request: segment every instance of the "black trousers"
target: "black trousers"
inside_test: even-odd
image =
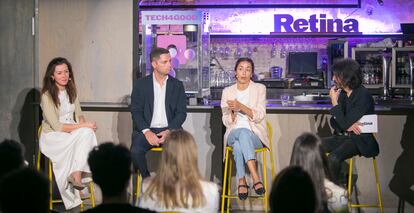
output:
[[[357,146],[355,141],[352,141],[350,137],[343,135],[338,136],[337,135],[329,137],[322,138],[322,146],[325,152],[329,154],[328,158],[328,162],[329,162],[333,180],[336,183],[340,183],[341,179],[340,175],[341,167],[345,160],[357,155],[360,155],[360,152]]]
[[[138,169],[143,179],[150,176],[147,165],[146,154],[151,148],[156,147],[149,144],[149,143],[146,139],[143,133],[134,130],[132,134],[132,137],[131,152],[133,164],[135,169]],[[156,134],[161,132],[167,129],[168,128],[150,128],[150,130]]]

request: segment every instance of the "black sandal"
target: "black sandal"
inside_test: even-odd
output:
[[[239,184],[238,189],[242,188],[246,188],[247,190],[247,192],[246,193],[242,193],[238,192],[238,196],[240,200],[246,200],[248,197],[248,192],[249,186],[247,185],[240,185]]]
[[[263,195],[265,192],[265,188],[264,190],[263,183],[260,181],[258,181],[258,182],[254,184],[252,188],[254,189],[257,195]],[[260,184],[263,186],[257,189],[256,188],[255,186],[259,185]]]

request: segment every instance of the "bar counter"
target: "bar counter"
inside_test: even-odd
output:
[[[329,124],[331,104],[327,101],[309,102],[297,102],[290,106],[283,106],[278,99],[268,99],[266,120],[271,124],[272,132],[271,141],[276,173],[290,164],[290,156],[295,138],[303,132],[311,132],[323,137],[331,135],[332,130]],[[394,175],[394,168],[398,168],[400,163],[409,165],[413,162],[403,162],[405,158],[399,158],[410,150],[405,150],[408,145],[403,145],[404,141],[410,143],[414,142],[414,104],[410,101],[390,100],[386,101],[378,100],[375,109],[378,116],[378,125],[379,132],[377,136],[380,148],[380,153],[377,159],[379,170],[382,195],[385,208],[390,207],[397,203],[397,198],[391,191],[388,186]],[[223,137],[225,130],[221,117],[220,100],[210,101],[205,105],[191,105],[187,106],[188,111],[186,120],[182,127],[194,135],[198,147],[199,165],[200,172],[205,179],[221,184],[222,179]],[[86,118],[95,121],[98,126],[97,135],[99,143],[109,141],[123,144],[129,148],[131,142],[132,126],[131,113],[130,115],[128,103],[91,102],[80,102]],[[357,157],[355,171],[358,175],[358,189],[364,193],[359,195],[360,202],[376,202],[376,194],[372,169],[372,161],[368,159]],[[151,153],[147,154],[150,171],[155,171],[159,159],[159,153]],[[258,210],[262,209],[262,202],[258,201],[252,201],[246,206],[242,203],[237,203],[238,208]],[[267,165],[268,180],[271,180],[270,173],[270,166]],[[232,191],[237,191],[236,184],[232,184]],[[261,156],[258,156],[258,163],[262,164]],[[252,181],[248,179],[249,186]]]
[[[295,102],[297,103],[285,106],[281,104],[280,100],[270,99],[269,98],[267,106],[267,113],[286,113],[290,114],[293,113],[304,114],[313,113],[322,114],[329,113],[329,109],[333,106],[329,102],[325,101]],[[379,114],[395,114],[393,115],[406,114],[414,111],[414,101],[406,100],[376,100],[375,111]],[[102,102],[81,102],[81,106],[84,111],[101,111],[124,112],[129,112],[129,108],[128,103]],[[188,112],[208,112],[212,110],[220,108],[220,100],[214,100],[212,101],[208,101],[208,104],[187,105]]]

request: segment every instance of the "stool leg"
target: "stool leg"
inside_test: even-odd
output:
[[[271,177],[273,178],[275,174],[274,162],[273,155],[271,150],[269,150],[269,154],[271,166],[271,172],[272,176]]]
[[[352,170],[353,164],[353,160],[352,157],[349,161],[349,168],[348,185],[348,208],[351,212],[351,205],[352,189]]]
[[[53,187],[52,189],[53,185],[53,179],[52,168],[52,164],[50,160],[47,161],[49,161],[48,166],[48,170],[49,186],[49,192],[50,196],[49,203],[49,209],[52,210],[53,210]]]
[[[141,186],[141,178],[142,178],[140,174],[137,172],[136,188],[136,195],[135,202],[137,202],[139,198],[140,194]]]
[[[228,161],[228,156],[229,152],[227,148],[226,150],[225,157],[225,164],[223,180],[222,196],[221,205],[221,213],[224,213],[224,208],[226,192],[227,178]]]
[[[267,199],[268,199],[267,176],[266,159],[266,151],[264,151],[263,153],[262,151],[263,161],[263,176],[264,186],[265,192],[263,200],[265,213],[269,212],[268,211],[268,206]]]
[[[90,182],[89,183],[90,196],[92,208],[96,207],[95,206],[95,203],[94,190],[92,181]]]
[[[36,165],[37,170],[40,171],[40,167],[41,155],[40,149],[38,148],[37,156]]]
[[[379,206],[381,213],[385,212],[383,210],[381,194],[380,185],[378,176],[378,172],[376,160],[377,159],[373,158],[373,161],[375,173],[375,177],[377,189],[378,198]]]
[[[229,168],[228,183],[228,194],[227,192],[228,196],[232,196],[231,195],[231,187],[232,171],[232,161],[233,160],[229,159]],[[230,197],[228,197],[227,200],[227,213],[231,212],[230,211],[230,205],[231,201]]]

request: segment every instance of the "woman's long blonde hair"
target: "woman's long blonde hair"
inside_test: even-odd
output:
[[[160,204],[166,208],[174,208],[178,207],[185,208],[195,208],[203,206],[206,203],[200,181],[201,177],[198,167],[197,154],[197,148],[193,136],[185,130],[174,130],[168,136],[163,146],[163,149],[156,176],[153,177],[144,195],[144,196],[148,196],[152,199],[156,199],[160,201]]]

